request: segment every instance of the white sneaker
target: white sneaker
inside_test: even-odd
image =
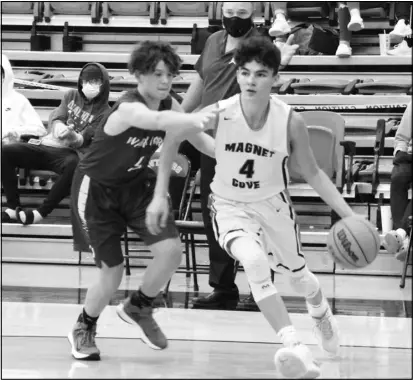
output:
[[[364,29],[364,25],[363,20],[360,16],[353,16],[350,21],[347,27],[349,31],[356,32],[361,30]]]
[[[406,236],[402,236],[398,231],[392,230],[386,234],[384,238],[383,245],[388,253],[392,254],[396,254],[402,247],[403,246],[403,242]]]
[[[274,361],[276,368],[284,378],[295,378],[299,379],[302,378],[313,379],[319,377],[321,373],[319,365],[315,362],[309,349],[304,344],[299,344],[292,347],[284,347],[275,352]]]
[[[273,37],[276,37],[288,34],[292,31],[288,23],[285,19],[277,19],[273,22],[272,26],[269,31],[269,35]]]
[[[400,19],[397,23],[394,29],[389,34],[392,36],[399,37],[403,38],[404,37],[412,34],[412,30],[410,25],[406,24],[404,19]]]
[[[337,322],[331,311],[329,306],[325,313],[322,317],[318,318],[314,316],[311,316],[315,323],[314,329],[314,333],[318,341],[320,348],[330,357],[334,357],[338,356],[339,352],[340,345],[339,340],[339,330]]]
[[[412,49],[408,47],[407,41],[403,40],[400,44],[396,45],[393,50],[389,50],[387,53],[388,55],[399,56],[411,56],[412,52]]]
[[[340,42],[338,49],[337,47],[336,56],[338,56],[340,58],[347,58],[351,57],[352,53],[352,49],[347,44],[341,43]]]
[[[403,244],[401,248],[397,253],[396,251],[395,258],[398,260],[404,262],[406,258],[410,241],[409,242],[409,237],[406,237],[403,242]]]

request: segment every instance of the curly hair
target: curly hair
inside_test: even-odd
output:
[[[238,68],[254,60],[273,70],[273,75],[277,74],[278,72],[281,60],[281,54],[279,50],[271,41],[268,37],[262,36],[255,36],[246,39],[240,43],[234,54],[234,60]]]
[[[132,52],[128,64],[128,69],[131,75],[136,73],[134,72],[139,72],[141,74],[145,74],[154,72],[157,65],[160,61],[163,61],[173,75],[177,75],[182,64],[182,60],[169,43],[161,41],[153,41],[145,40],[137,45]]]

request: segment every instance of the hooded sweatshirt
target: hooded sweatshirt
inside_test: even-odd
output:
[[[73,147],[74,141],[70,137],[62,139],[58,138],[55,133],[56,122],[59,121],[67,125],[72,125],[75,132],[80,133],[83,137],[83,143],[81,147],[77,147],[78,151],[84,153],[85,149],[91,144],[96,128],[110,108],[108,104],[110,89],[109,75],[105,67],[98,63],[88,63],[82,69],[78,79],[78,90],[68,90],[64,95],[60,105],[49,115],[49,127],[48,135],[42,139],[42,145],[57,147]],[[89,65],[95,65],[101,70],[102,76],[102,84],[100,88],[100,93],[94,98],[90,100],[86,98],[82,91],[82,73]]]
[[[16,131],[21,135],[25,134],[43,137],[47,132],[42,122],[40,117],[26,97],[14,89],[14,75],[8,58],[2,53],[2,59],[1,66],[4,72],[4,80],[1,93],[2,111],[1,126],[2,138],[12,131]]]
[[[412,155],[412,102],[410,102],[407,107],[403,115],[402,119],[398,128],[395,136],[394,151],[394,155],[396,155],[398,151],[406,152]]]

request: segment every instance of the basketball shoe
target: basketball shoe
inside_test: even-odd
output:
[[[307,302],[307,307],[311,316],[315,323],[314,329],[314,333],[318,341],[319,345],[326,354],[330,357],[334,357],[338,355],[340,346],[339,339],[339,331],[337,322],[329,306],[324,313],[320,318],[311,314],[311,310]]]
[[[406,40],[403,40],[400,44],[396,45],[395,46],[392,50],[388,50],[387,53],[388,55],[397,56],[411,56],[412,50],[411,46],[410,48]]]
[[[302,378],[313,379],[319,377],[321,372],[318,364],[314,361],[311,353],[307,346],[300,343],[291,347],[284,347],[275,352],[274,361],[276,368],[284,378]]]
[[[167,339],[153,317],[153,306],[143,306],[139,307],[132,304],[129,296],[125,301],[117,306],[116,311],[119,317],[127,323],[139,326],[142,331],[142,339],[151,349],[165,349],[168,345]]]
[[[95,340],[96,332],[96,324],[90,325],[87,324],[82,321],[81,314],[78,320],[74,326],[72,330],[68,335],[68,339],[72,347],[72,355],[75,359],[82,360],[100,360],[100,350],[97,348]]]
[[[393,36],[401,38],[412,34],[412,30],[410,25],[406,23],[404,19],[400,19],[395,26],[395,28],[389,33],[393,38]]]
[[[344,43],[340,43],[336,51],[336,56],[338,56],[340,58],[347,58],[351,57],[352,53],[352,49],[351,48],[348,44]]]
[[[291,33],[291,29],[288,23],[285,19],[286,18],[278,18],[273,22],[272,26],[269,31],[269,35],[272,37],[276,37],[284,35]]]

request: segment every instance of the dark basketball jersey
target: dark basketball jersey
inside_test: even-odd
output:
[[[117,187],[121,185],[134,183],[143,178],[154,177],[153,171],[147,167],[150,159],[154,152],[162,145],[165,134],[165,131],[153,131],[137,128],[132,126],[120,134],[115,136],[107,135],[104,131],[105,124],[111,113],[115,112],[122,102],[140,102],[145,104],[144,100],[137,90],[126,92],[116,103],[111,110],[106,116],[95,132],[94,139],[88,151],[81,160],[80,165],[80,170],[94,180],[108,187]],[[166,110],[170,110],[172,105],[172,100],[169,95],[167,98],[161,101],[159,111]]]

